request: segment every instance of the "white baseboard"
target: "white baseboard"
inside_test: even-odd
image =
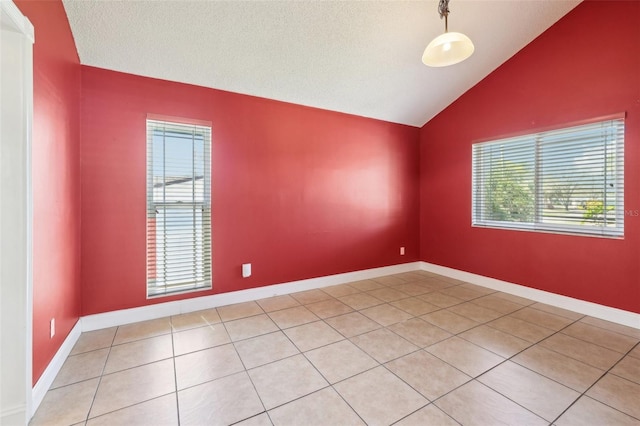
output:
[[[635,328],[640,328],[640,314],[630,312],[556,294],[471,273],[424,262],[412,262],[401,264],[271,285],[238,291],[169,302],[146,306],[109,312],[81,317],[69,334],[60,348],[33,389],[31,417],[38,407],[82,332],[89,331],[158,318],[237,303],[246,302],[279,295],[319,288],[388,275],[419,270],[427,271],[533,300]],[[9,415],[20,414],[12,411]],[[5,418],[4,411],[1,418]]]
[[[411,262],[402,264],[338,274],[277,284],[243,290],[151,305],[85,316],[81,318],[83,332],[116,326],[141,321],[153,319],[237,303],[252,301],[264,298],[312,289],[319,288],[388,275],[418,270],[421,262]]]
[[[31,418],[38,408],[47,392],[52,384],[67,358],[81,334],[81,321],[79,320],[74,326],[35,385],[32,390],[32,411],[28,417]]]
[[[419,262],[421,270],[431,272],[452,278],[522,297],[538,302],[543,303],[587,315],[608,321],[640,329],[640,314],[598,304],[557,294],[520,285],[500,280],[425,262]]]
[[[146,306],[109,312],[81,317],[69,334],[44,372],[32,390],[32,412],[28,414],[30,419],[39,406],[76,342],[82,332],[89,331],[190,312],[237,303],[251,301],[274,296],[372,278],[417,270],[419,269],[419,262],[407,263],[308,279],[232,292],[162,303]],[[18,415],[18,411],[13,410],[7,415]],[[5,418],[4,411],[1,419]]]

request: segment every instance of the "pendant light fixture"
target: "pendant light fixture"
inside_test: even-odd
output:
[[[474,51],[474,46],[472,42],[466,35],[456,32],[448,32],[448,21],[449,7],[448,9],[449,0],[440,0],[438,8],[441,20],[444,16],[445,22],[445,32],[431,41],[426,48],[422,57],[422,62],[426,65],[433,67],[442,67],[452,65],[460,62],[468,58]]]

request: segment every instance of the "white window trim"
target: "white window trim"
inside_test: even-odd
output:
[[[146,257],[147,261],[146,268],[146,291],[147,299],[170,296],[212,289],[212,231],[211,174],[211,161],[212,133],[210,124],[192,124],[190,120],[173,119],[169,117],[149,115],[146,122],[147,150],[147,171],[146,175],[147,183],[146,230]],[[153,149],[150,145],[152,141],[151,134],[152,129],[166,126],[176,128],[182,128],[187,132],[193,132],[201,134],[205,141],[205,154],[204,163],[205,173],[203,177],[204,191],[204,200],[187,204],[180,201],[180,207],[199,206],[208,211],[209,220],[208,229],[208,234],[203,234],[202,238],[205,244],[210,246],[203,248],[203,258],[205,274],[204,280],[195,280],[182,283],[184,284],[162,285],[154,286],[150,278],[149,255],[149,223],[150,208],[163,204],[172,204],[170,203],[152,203],[153,183],[149,181],[150,168],[152,167],[152,159],[150,155]]]
[[[624,239],[624,136],[624,114],[617,115],[571,124],[561,127],[513,137],[505,137],[497,139],[477,142],[472,145],[472,196],[471,205],[472,227],[563,234],[569,235],[620,239]],[[541,137],[573,128],[577,130],[584,126],[608,122],[622,122],[622,137],[616,141],[616,174],[617,178],[615,208],[615,227],[597,226],[586,226],[566,224],[555,224],[541,222],[541,194],[539,154]],[[482,184],[477,176],[477,164],[476,153],[477,147],[487,144],[505,143],[522,141],[526,139],[534,140],[535,159],[534,178],[536,190],[534,202],[535,206],[535,222],[523,222],[482,219],[479,211],[483,194],[480,188]]]

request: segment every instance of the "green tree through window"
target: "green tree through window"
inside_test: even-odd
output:
[[[624,235],[624,118],[615,118],[597,122],[527,135],[474,144],[472,149],[473,163],[472,177],[473,181],[472,224],[478,226],[619,237]]]
[[[535,207],[534,200],[534,190],[533,183],[530,177],[530,172],[526,169],[525,165],[516,163],[509,161],[502,161],[500,166],[491,170],[485,191],[488,195],[487,212],[487,217],[493,220],[515,222],[528,222],[532,221]]]

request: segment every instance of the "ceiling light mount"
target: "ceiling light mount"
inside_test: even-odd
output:
[[[445,32],[431,41],[423,53],[422,60],[424,64],[433,67],[442,67],[452,65],[460,62],[468,58],[474,51],[474,46],[469,37],[461,33],[448,31],[449,0],[439,0],[438,10],[441,19],[445,18]]]

